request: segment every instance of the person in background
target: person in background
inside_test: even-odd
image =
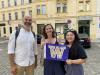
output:
[[[81,46],[79,42],[79,38],[77,33],[76,30],[71,29],[67,31],[65,41],[65,45],[69,47],[69,56],[67,61],[66,59],[65,68],[66,74],[64,75],[84,75],[84,72],[82,64],[86,62],[86,60],[87,56],[85,51],[82,46]]]

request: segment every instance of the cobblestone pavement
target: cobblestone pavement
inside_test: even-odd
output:
[[[84,64],[85,75],[100,75],[100,57],[99,59],[100,55],[100,43],[93,43],[91,48],[90,49],[86,49],[86,51],[88,56],[87,63]],[[2,43],[0,43],[0,49],[2,49],[2,51],[0,51],[0,75],[11,75],[10,72],[9,67],[10,69],[9,65],[7,51],[7,41],[6,41]],[[43,75],[43,67],[40,66],[39,65],[35,71],[35,75]],[[41,57],[39,53],[38,59]],[[40,49],[39,50],[40,52]]]
[[[85,65],[84,63],[85,75],[100,75],[100,43],[93,43],[92,46],[92,48],[87,50],[86,49],[88,57],[87,62]]]
[[[7,41],[2,42],[4,43],[0,43],[0,75],[11,75],[10,72],[10,67],[8,59],[7,50]],[[37,68],[35,71],[35,75],[43,75],[43,66],[42,68],[39,64],[39,61],[38,63],[39,67],[38,65]],[[39,58],[39,57],[38,56],[38,58]]]

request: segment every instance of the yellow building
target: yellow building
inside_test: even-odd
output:
[[[0,0],[0,31],[1,37],[5,37],[3,36],[9,37],[9,36],[12,32],[18,25],[22,25],[22,18],[26,15],[31,15],[34,21],[35,19],[36,23],[35,25],[33,20],[33,29],[37,34],[41,34],[43,26],[46,24],[47,24],[51,23],[55,29],[57,33],[63,33],[65,28],[67,27],[75,29],[79,32],[77,33],[87,33],[93,41],[94,40],[100,37],[100,30],[99,26],[100,22],[100,12],[99,6],[100,0]],[[69,24],[67,23],[70,22]],[[98,32],[99,34],[96,33]]]
[[[0,23],[1,37],[5,37],[4,36],[8,37],[10,34],[11,32],[12,34],[13,29],[14,31],[17,26],[22,24],[22,19],[24,16],[29,14],[32,15],[32,0],[0,0]]]

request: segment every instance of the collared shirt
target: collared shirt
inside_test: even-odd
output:
[[[34,54],[38,55],[37,54],[37,46],[36,41],[32,32],[30,31],[31,32],[26,31],[23,27],[22,29],[21,27],[20,32],[16,40],[16,50],[15,47],[15,35],[16,31],[13,32],[10,37],[8,44],[8,54],[15,54],[15,62],[17,65],[24,66],[28,66],[33,64],[35,60]]]

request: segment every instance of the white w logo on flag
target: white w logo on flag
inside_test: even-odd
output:
[[[66,47],[53,46],[49,46],[48,48],[50,48],[50,53],[52,58],[56,58],[57,56],[57,59],[61,59],[63,55],[64,51],[66,48]]]

